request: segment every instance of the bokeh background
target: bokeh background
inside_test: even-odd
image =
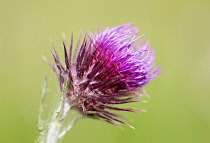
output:
[[[79,121],[65,137],[62,143],[163,143],[206,143],[210,142],[210,61],[210,0],[204,0],[103,0],[61,0],[38,0],[34,1],[30,0],[0,0],[0,114],[0,143],[33,143],[36,139],[38,135],[36,124],[40,102],[41,88],[45,74],[49,76],[49,81],[52,85],[51,93],[56,92],[57,83],[54,75],[46,63],[42,60],[42,56],[52,59],[50,53],[51,46],[49,39],[53,40],[57,47],[59,52],[62,53],[62,45],[61,36],[64,31],[68,39],[73,31],[76,37],[82,32],[89,32],[95,30],[97,25],[102,29],[107,26],[114,26],[125,23],[132,22],[141,29],[141,33],[148,34],[143,38],[150,40],[151,45],[156,51],[156,62],[162,67],[163,71],[160,76],[155,79],[146,87],[147,92],[152,98],[144,98],[148,103],[135,104],[134,106],[148,110],[147,112],[140,115],[135,114],[123,113],[134,120],[129,123],[136,127],[135,131],[123,125],[124,131],[104,122],[88,119]]]

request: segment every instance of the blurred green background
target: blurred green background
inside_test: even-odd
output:
[[[61,36],[63,31],[69,38],[73,30],[76,38],[83,31],[89,32],[96,29],[97,24],[102,28],[108,26],[114,26],[129,22],[134,22],[136,26],[141,28],[141,34],[146,33],[145,39],[150,40],[151,45],[156,51],[156,62],[162,67],[163,71],[160,76],[155,79],[146,87],[147,93],[152,97],[148,99],[149,103],[142,103],[133,105],[145,109],[149,111],[140,115],[125,113],[123,114],[131,117],[134,121],[128,122],[137,128],[134,130],[124,126],[124,131],[104,122],[88,119],[79,121],[65,137],[62,143],[141,143],[206,143],[210,142],[210,87],[210,0],[145,0],[83,0],[38,0],[34,1],[30,0],[0,0],[0,114],[0,143],[32,143],[36,140],[38,133],[36,126],[37,122],[38,110],[40,103],[41,87],[45,73],[47,74],[53,84],[57,84],[55,77],[47,65],[42,59],[43,55],[52,60],[50,53],[51,45],[49,41],[50,38],[54,41],[60,53],[62,53],[62,45]]]

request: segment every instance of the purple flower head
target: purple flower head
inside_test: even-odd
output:
[[[67,52],[66,44],[65,41],[63,42],[65,59],[65,68],[62,64],[57,53],[55,47],[52,53],[56,66],[50,63],[49,64],[56,74],[60,84],[60,89],[65,91],[65,95],[69,100],[69,104],[77,110],[87,116],[102,119],[115,125],[120,122],[132,127],[118,118],[122,117],[111,110],[127,111],[132,112],[141,111],[140,109],[130,108],[124,108],[113,106],[115,104],[121,104],[133,102],[143,102],[135,99],[142,90],[144,85],[146,85],[149,81],[157,76],[160,72],[159,67],[154,67],[155,51],[150,49],[149,42],[143,40],[137,41],[141,37],[136,37],[138,33],[138,27],[131,28],[132,24],[125,24],[110,28],[106,28],[105,30],[96,32],[91,34],[86,34],[82,43],[78,42],[74,56],[72,58],[73,36],[72,37],[69,51]]]

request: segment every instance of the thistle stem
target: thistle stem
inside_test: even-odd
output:
[[[66,96],[64,96],[61,101],[61,102],[55,111],[54,111],[51,122],[49,125],[48,131],[46,136],[46,140],[45,143],[57,143],[59,138],[60,130],[68,113],[70,111],[70,107],[71,107],[68,102],[66,98],[64,97]]]
[[[57,143],[58,138],[60,130],[61,126],[62,128],[63,121],[58,120],[54,120],[56,121],[52,122],[50,129],[49,128],[46,140],[46,143]]]

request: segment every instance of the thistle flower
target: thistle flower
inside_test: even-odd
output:
[[[73,55],[73,34],[72,36],[69,50],[67,52],[67,46],[64,38],[63,42],[65,65],[63,65],[53,43],[54,50],[52,54],[55,61],[55,65],[46,60],[57,76],[62,94],[61,100],[59,100],[58,105],[46,121],[42,119],[43,111],[45,106],[44,101],[46,92],[46,88],[44,88],[42,96],[42,103],[40,107],[39,121],[38,128],[39,126],[40,135],[37,140],[38,143],[57,143],[57,140],[62,138],[65,134],[80,117],[75,117],[66,127],[61,130],[65,119],[72,108],[78,111],[84,116],[103,120],[118,126],[118,123],[122,123],[133,128],[133,127],[120,119],[124,117],[112,111],[125,111],[137,113],[142,109],[119,107],[113,105],[135,102],[144,102],[137,99],[137,97],[145,94],[143,87],[160,73],[160,69],[154,62],[155,51],[150,49],[149,42],[144,40],[138,40],[141,36],[137,37],[138,33],[138,28],[133,28],[131,23],[110,28],[108,27],[102,31],[98,31],[90,34],[86,34],[82,42],[79,41]]]
[[[135,100],[139,93],[143,94],[143,86],[147,84],[152,79],[156,77],[160,72],[158,65],[154,67],[155,51],[150,49],[149,41],[137,40],[141,37],[136,37],[139,31],[137,27],[131,28],[132,24],[125,24],[111,28],[107,27],[105,30],[96,32],[91,34],[86,34],[82,43],[78,42],[76,49],[77,51],[72,57],[73,39],[73,35],[72,35],[69,52],[64,39],[63,43],[65,59],[65,66],[62,65],[55,47],[54,48],[54,52],[52,52],[56,65],[49,63],[51,67],[56,74],[60,85],[60,89],[65,91],[64,96],[68,99],[68,103],[78,111],[88,117],[92,117],[102,119],[115,125],[119,122],[127,125],[131,127],[131,126],[118,118],[124,117],[111,111],[113,110],[134,112],[142,110],[134,108],[128,108],[116,107],[112,105],[143,101]]]

